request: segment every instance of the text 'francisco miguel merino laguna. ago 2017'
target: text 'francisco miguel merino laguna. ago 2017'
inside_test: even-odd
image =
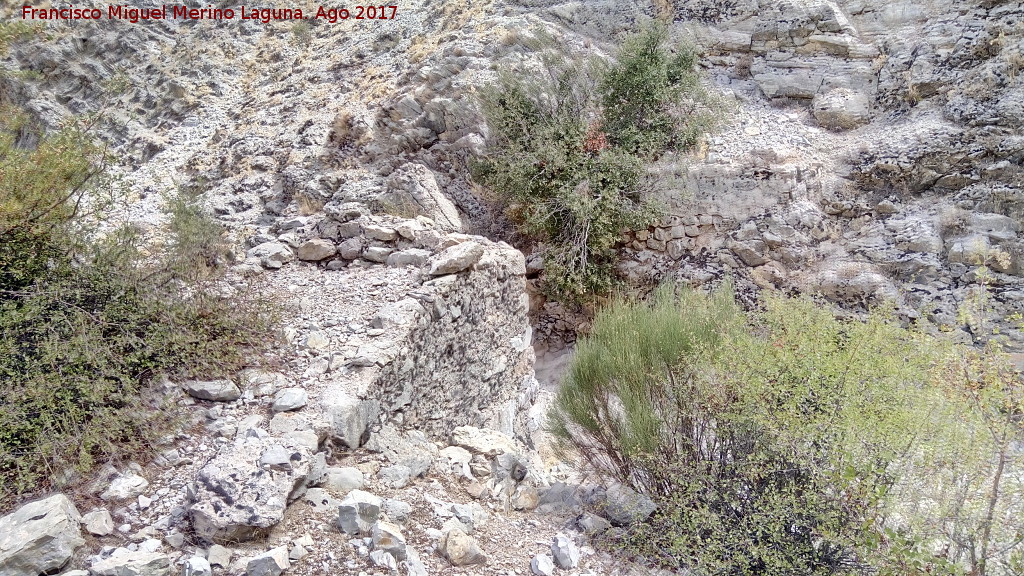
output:
[[[80,8],[73,5],[55,8],[35,8],[24,4],[21,15],[23,20],[122,20],[134,23],[149,20],[182,19],[187,20],[255,20],[265,23],[281,20],[299,20],[305,18],[302,9],[249,7],[242,5],[237,8],[193,8],[182,5],[165,5],[155,8],[138,8],[125,5],[108,5],[105,10],[98,8]],[[346,8],[326,8],[320,5],[312,18],[335,23],[340,20],[383,20],[394,19],[397,15],[397,5],[360,5]]]

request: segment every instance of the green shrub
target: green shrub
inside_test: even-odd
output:
[[[178,418],[173,410],[156,410],[142,401],[150,381],[159,373],[178,378],[230,376],[273,343],[269,301],[252,292],[224,295],[218,279],[223,258],[222,229],[185,196],[169,202],[170,240],[161,252],[144,257],[140,235],[131,227],[110,228],[102,235],[94,224],[104,217],[102,156],[83,131],[72,126],[54,135],[37,135],[34,148],[17,144],[27,125],[22,121],[0,125],[0,501],[10,504],[23,492],[45,489],[48,480],[70,468],[85,471],[100,460],[140,457]]]
[[[667,32],[666,28],[653,28],[645,33],[629,39],[623,47],[617,63],[605,72],[599,87],[603,116],[603,128],[608,133],[611,144],[644,158],[654,157],[667,150],[684,150],[694,145],[701,133],[710,128],[712,117],[698,105],[711,102],[700,86],[699,78],[695,71],[696,55],[690,46],[678,46],[674,54],[666,48]]]
[[[664,29],[653,28],[626,43],[616,65],[593,61],[576,62],[550,48],[545,53],[543,74],[501,74],[497,83],[482,90],[481,104],[490,130],[490,147],[485,157],[473,166],[474,177],[494,191],[520,233],[544,246],[545,288],[557,299],[578,303],[608,292],[615,282],[616,245],[625,229],[646,227],[660,216],[649,195],[651,184],[645,165],[666,150],[682,150],[692,145],[710,122],[692,97],[698,94],[693,54],[682,48],[676,56],[669,52]]]
[[[842,322],[809,301],[769,297],[763,313],[744,316],[726,291],[711,295],[660,291],[651,304],[629,301],[615,303],[596,317],[592,334],[582,342],[550,415],[551,428],[564,450],[578,454],[589,467],[652,496],[660,508],[647,522],[631,527],[623,541],[626,550],[672,568],[687,568],[702,574],[824,574],[880,572],[886,574],[956,573],[979,568],[968,557],[997,549],[983,531],[999,514],[986,515],[988,509],[1008,512],[1022,491],[1001,476],[996,464],[1007,453],[1007,434],[1019,439],[1019,422],[1004,411],[1000,420],[978,408],[972,378],[950,377],[950,359],[965,358],[964,352],[900,327],[881,312],[859,322]],[[976,510],[953,535],[950,509],[963,509],[966,494],[974,496]],[[981,488],[996,485],[1007,491],[996,507]],[[1001,554],[1014,547],[1011,523],[1004,523]],[[1006,388],[985,387],[996,397],[1020,404]],[[978,535],[971,547],[956,542],[972,527]],[[987,440],[977,432],[993,429],[993,421],[1003,426]]]

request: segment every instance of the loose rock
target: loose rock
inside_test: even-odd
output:
[[[381,498],[361,490],[351,490],[339,506],[339,513],[338,524],[343,531],[351,535],[360,535],[369,533],[379,516],[383,502]]]
[[[569,538],[563,535],[557,535],[552,542],[551,552],[555,562],[560,568],[567,569],[571,569],[578,566],[580,558],[580,553],[578,548],[574,542]]]
[[[435,257],[430,269],[430,275],[441,275],[452,274],[463,271],[479,261],[485,252],[483,246],[474,241],[466,241],[446,249]]]
[[[298,259],[306,261],[319,261],[330,257],[337,253],[337,249],[331,241],[318,238],[309,240],[299,246],[297,250],[297,255]]]
[[[204,558],[196,556],[191,558],[184,564],[183,569],[182,576],[211,576],[213,575],[211,564]]]
[[[531,562],[531,570],[535,576],[552,576],[554,572],[554,565],[551,555],[544,553],[536,555]]]
[[[119,548],[108,558],[99,561],[92,564],[91,571],[95,576],[171,576],[171,564],[170,559],[167,555],[155,552],[139,551],[130,551],[124,548]]]
[[[372,544],[374,549],[385,551],[397,560],[404,560],[407,558],[405,538],[397,525],[382,521],[377,521],[373,526],[371,532]]]
[[[201,538],[218,543],[247,541],[264,534],[282,519],[286,504],[298,496],[297,489],[304,488],[311,462],[308,449],[283,439],[250,437],[241,439],[223,449],[198,472],[196,486],[196,499],[190,510],[195,531]]]
[[[512,440],[500,432],[468,426],[461,426],[454,429],[452,435],[452,444],[460,446],[474,453],[490,456],[496,456],[503,453],[513,453],[517,452],[516,446]]]
[[[308,394],[303,388],[285,388],[276,393],[272,406],[273,412],[285,412],[299,409],[305,406],[308,401]]]
[[[82,521],[87,531],[93,535],[104,536],[111,534],[114,530],[113,521],[109,511],[101,509],[89,512],[83,516]]]
[[[459,529],[450,529],[444,533],[438,546],[439,553],[454,566],[460,566],[487,563],[487,558],[481,550],[476,540]]]
[[[342,467],[340,468],[328,468],[326,478],[323,485],[325,489],[329,490],[338,496],[344,496],[354,490],[362,489],[364,485],[363,475],[361,471],[353,467]]]
[[[290,565],[287,546],[281,546],[253,558],[249,560],[246,566],[246,572],[247,576],[280,576],[284,570],[288,569]]]
[[[0,518],[0,574],[7,576],[37,576],[44,573],[52,573],[64,567],[71,558],[76,548],[84,544],[79,525],[81,518],[73,503],[65,495],[59,494],[45,499],[26,504],[11,514]]]
[[[214,544],[208,549],[207,558],[211,565],[221,567],[228,567],[233,554],[232,550],[220,545]]]
[[[241,392],[237,385],[233,382],[229,380],[217,380],[213,381],[187,381],[181,384],[186,392],[193,397],[205,400],[223,402],[228,402],[236,400],[241,397]]]

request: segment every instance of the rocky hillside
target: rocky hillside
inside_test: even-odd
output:
[[[97,136],[109,143],[131,200],[122,215],[160,241],[165,197],[183,188],[200,191],[207,207],[229,227],[237,248],[234,275],[262,275],[284,306],[288,363],[276,372],[245,371],[232,380],[166,383],[165,392],[192,414],[195,426],[165,444],[154,463],[111,466],[72,500],[55,495],[0,519],[0,573],[13,574],[207,574],[443,573],[448,574],[603,574],[621,569],[586,545],[588,536],[635,520],[647,503],[619,489],[582,490],[537,434],[546,397],[579,321],[535,295],[540,263],[491,236],[496,228],[481,191],[470,180],[465,161],[483,150],[488,131],[475,105],[474,90],[504,68],[531,74],[539,64],[530,39],[543,29],[570,54],[606,54],[621,35],[653,17],[672,22],[673,33],[698,45],[710,87],[730,103],[724,125],[696,155],[664,161],[666,220],[623,238],[621,272],[639,284],[674,277],[699,285],[734,275],[747,295],[768,288],[813,292],[853,310],[883,299],[896,299],[905,318],[918,318],[967,342],[982,339],[957,314],[985,286],[995,294],[993,315],[1016,349],[1024,347],[1013,313],[1024,312],[1024,245],[1020,239],[1024,173],[1024,7],[1018,2],[987,0],[937,2],[689,0],[563,2],[542,0],[467,2],[408,0],[391,20],[294,21],[182,20],[49,23],[44,36],[14,47],[2,66],[35,74],[0,76],[0,93],[54,128],[70,115],[100,113]],[[597,504],[605,516],[578,516],[583,502]]]

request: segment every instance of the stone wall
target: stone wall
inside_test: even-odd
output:
[[[525,291],[525,262],[522,254],[506,245],[489,243],[480,259],[471,269],[427,281],[404,302],[423,318],[407,336],[407,345],[390,364],[384,367],[377,381],[377,396],[395,421],[437,437],[447,436],[457,426],[468,425],[493,428],[511,436],[522,429],[514,426],[520,407],[528,407],[530,386],[533,382],[531,332],[527,319],[528,303]]]
[[[404,218],[387,215],[373,215],[361,204],[351,202],[326,206],[327,217],[295,219],[282,234],[254,237],[258,244],[247,251],[249,268],[279,268],[296,259],[314,263],[339,282],[354,271],[362,276],[358,284],[334,299],[333,306],[369,311],[361,316],[368,326],[365,336],[346,341],[348,345],[323,362],[331,367],[325,388],[317,395],[321,425],[338,443],[353,448],[365,444],[380,425],[419,430],[434,438],[445,438],[459,425],[495,428],[511,436],[521,433],[526,411],[531,403],[534,388],[532,334],[528,319],[524,255],[506,244],[464,234],[447,232],[430,217]],[[394,282],[382,273],[397,269],[408,270],[401,285],[384,299],[358,289],[359,285]],[[294,335],[294,339],[318,346],[316,334]],[[331,354],[326,343],[318,354]]]

